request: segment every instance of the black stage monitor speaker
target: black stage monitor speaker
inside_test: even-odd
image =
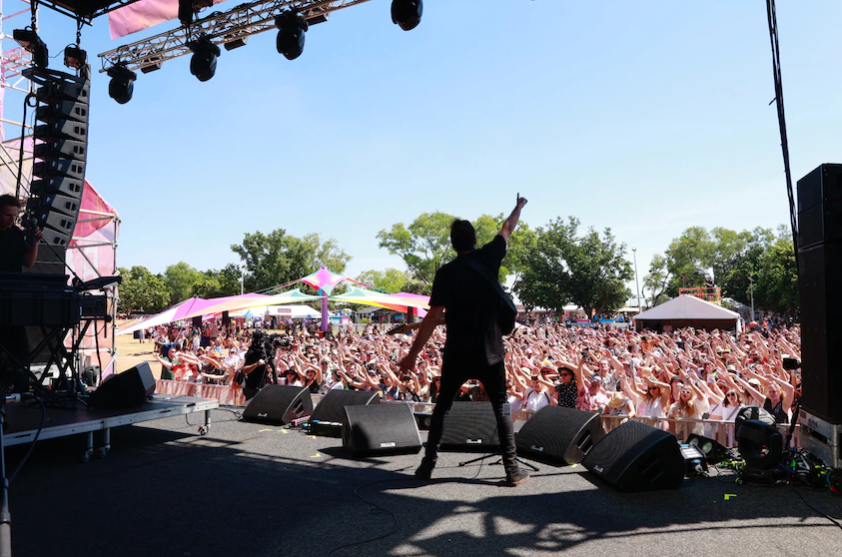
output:
[[[344,408],[348,406],[379,404],[380,400],[379,393],[374,391],[354,391],[337,389],[330,391],[320,400],[307,423],[311,433],[318,435],[322,435],[340,437],[342,430],[342,424],[345,417]]]
[[[842,302],[842,164],[823,164],[798,181],[797,188],[799,237],[798,244],[801,337],[802,379],[803,386],[802,409],[832,423],[842,423],[842,406],[838,402],[842,396],[842,369],[835,365],[842,355],[842,325],[835,312]]]
[[[344,417],[342,429],[343,446],[353,457],[368,457],[366,456],[417,453],[422,449],[421,439],[412,410],[407,404],[397,403],[393,404],[352,405],[344,407]]]
[[[530,418],[516,435],[517,455],[555,465],[574,464],[579,463],[590,450],[605,434],[599,415],[570,408],[551,406],[545,406]]]
[[[108,410],[129,408],[140,405],[155,392],[156,382],[148,364],[144,362],[121,373],[109,375],[91,395],[88,403],[92,408]]]
[[[636,492],[675,488],[680,488],[684,477],[685,465],[678,442],[672,434],[636,421],[630,421],[613,430],[599,441],[585,457],[582,463],[588,470],[620,491],[627,492]]]
[[[243,412],[242,418],[246,421],[278,425],[284,425],[294,420],[311,414],[313,410],[312,399],[308,387],[302,387],[279,385],[266,385],[250,401]]]
[[[490,452],[499,450],[500,445],[495,414],[490,402],[457,402],[453,403],[451,410],[445,418],[440,449],[444,451],[465,452]]]

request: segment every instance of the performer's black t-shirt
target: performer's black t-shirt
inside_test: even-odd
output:
[[[430,300],[430,306],[444,306],[447,329],[447,337],[443,355],[449,365],[493,365],[502,361],[505,354],[498,319],[499,296],[491,284],[467,264],[468,258],[474,258],[487,268],[492,276],[497,278],[502,260],[506,253],[506,241],[499,235],[482,248],[458,257],[441,268],[436,274]]]
[[[27,248],[23,232],[16,226],[12,226],[8,229],[0,232],[0,272],[4,272],[21,273],[23,259]]]

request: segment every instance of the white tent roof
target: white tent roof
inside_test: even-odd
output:
[[[740,318],[739,314],[716,305],[688,295],[682,295],[635,316],[635,321],[646,320],[664,321],[685,319],[690,320],[735,320]]]

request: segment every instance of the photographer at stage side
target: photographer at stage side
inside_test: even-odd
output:
[[[41,230],[36,227],[29,231],[29,239],[15,223],[20,207],[18,199],[11,194],[0,195],[0,273],[22,273],[22,269],[32,267],[37,259],[38,245],[42,237]],[[29,351],[25,327],[0,327],[0,345],[24,366],[28,365]],[[15,392],[28,392],[30,381],[22,369],[15,370],[16,366],[9,362],[8,355],[0,354],[0,382],[4,388],[14,385]]]
[[[265,350],[265,337],[264,332],[260,329],[255,329],[252,335],[251,345],[245,356],[243,371],[245,378],[243,389],[243,393],[246,400],[252,399],[265,384],[269,358],[268,357]]]

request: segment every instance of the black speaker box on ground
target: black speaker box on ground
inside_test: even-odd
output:
[[[605,434],[599,415],[570,408],[551,406],[546,406],[540,410],[527,421],[516,435],[517,455],[555,465],[575,464],[580,462],[591,449]]]
[[[687,439],[687,444],[695,446],[699,448],[705,456],[707,464],[716,464],[730,457],[729,450],[723,445],[714,439],[694,434],[690,434]]]
[[[452,407],[444,421],[443,431],[440,449],[444,451],[465,452],[490,452],[499,450],[500,445],[495,414],[490,402],[457,402],[453,403]]]
[[[148,364],[144,362],[121,373],[109,375],[91,395],[88,402],[91,407],[97,409],[109,410],[129,408],[143,404],[155,391],[156,385],[155,379]]]
[[[311,414],[313,410],[312,398],[308,388],[282,385],[267,385],[260,390],[249,402],[244,411],[242,416],[245,421],[271,424],[276,425],[284,425],[294,420]]]
[[[342,430],[343,447],[354,457],[416,453],[422,449],[421,439],[412,410],[407,404],[395,403],[393,404],[356,405],[345,406]]]
[[[613,430],[599,441],[583,459],[582,464],[591,472],[620,491],[627,492],[636,492],[676,488],[681,486],[685,471],[685,464],[678,442],[672,434],[636,421],[630,421]]]
[[[363,406],[373,404],[379,404],[380,400],[379,393],[374,391],[354,391],[337,389],[329,391],[316,406],[308,423],[309,430],[312,434],[338,437],[342,436],[342,424],[345,417],[344,407],[349,406]]]

